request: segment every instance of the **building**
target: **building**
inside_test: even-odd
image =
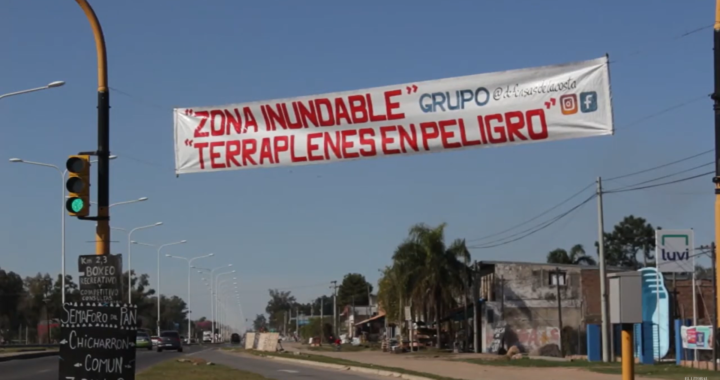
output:
[[[492,343],[494,329],[505,325],[504,348],[516,345],[523,351],[528,352],[543,345],[552,343],[564,346],[566,353],[573,354],[581,352],[584,345],[585,324],[599,322],[600,318],[599,270],[597,266],[493,261],[479,261],[476,266],[479,277],[480,298],[484,300],[481,307],[481,321],[482,351],[487,351]],[[608,273],[623,270],[622,268],[608,268]],[[559,331],[562,323],[563,341]]]

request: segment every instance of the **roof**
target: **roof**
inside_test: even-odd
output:
[[[480,266],[485,265],[494,265],[498,264],[511,265],[520,265],[543,266],[548,266],[564,268],[586,269],[589,270],[598,270],[600,266],[594,265],[566,264],[546,263],[529,262],[509,261],[488,261],[485,260],[481,261],[477,261],[476,265]],[[610,266],[606,266],[606,270],[619,271],[627,271],[632,269],[620,267]]]
[[[362,321],[355,323],[355,327],[356,326],[374,321],[385,317],[385,313],[382,313]]]

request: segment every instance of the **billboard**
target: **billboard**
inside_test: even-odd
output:
[[[656,230],[656,264],[659,271],[663,273],[693,273],[695,270],[695,258],[693,246],[694,242],[693,230],[689,229],[687,230]]]
[[[475,148],[510,145],[607,135],[613,134],[613,124],[608,62],[607,56],[593,60],[564,64],[466,76],[311,96],[208,107],[174,108],[174,137],[176,174],[315,164],[398,155],[406,155]]]
[[[713,326],[681,326],[681,335],[682,347],[686,349],[693,349],[712,350],[713,348],[712,344],[713,340]]]

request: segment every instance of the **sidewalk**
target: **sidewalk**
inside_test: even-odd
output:
[[[291,343],[284,346],[287,351],[299,351],[305,353],[359,362],[381,366],[398,368],[464,380],[526,380],[530,379],[537,380],[617,380],[618,375],[612,375],[602,374],[580,369],[568,368],[526,368],[502,366],[481,365],[447,360],[459,356],[453,355],[437,358],[423,355],[409,354],[392,354],[375,351],[345,352],[308,351],[307,346]],[[476,357],[476,354],[462,354],[463,358],[471,359]]]

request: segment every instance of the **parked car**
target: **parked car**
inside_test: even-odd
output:
[[[157,352],[161,352],[164,350],[176,350],[179,352],[183,352],[182,342],[179,333],[176,331],[168,330],[170,331],[162,331],[160,335],[160,341],[157,346]]]
[[[231,344],[234,345],[239,345],[241,341],[240,335],[236,333],[233,333],[231,336]]]
[[[148,350],[152,350],[153,348],[153,344],[151,340],[151,338],[146,332],[142,331],[138,331],[137,333],[136,340],[136,348],[147,348]]]
[[[151,341],[153,346],[157,346],[160,341],[160,338],[157,336],[151,336]]]

